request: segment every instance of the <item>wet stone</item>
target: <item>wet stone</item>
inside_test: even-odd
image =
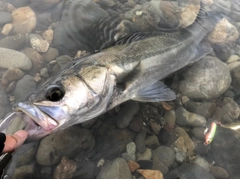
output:
[[[177,119],[176,120],[177,125],[184,127],[200,127],[205,125],[206,123],[206,119],[202,116],[189,112],[182,107],[178,108],[175,112],[176,112]]]
[[[0,68],[7,68],[14,67],[18,68],[22,70],[30,70],[32,68],[32,64],[29,58],[24,54],[20,52],[13,50],[2,48],[0,48]]]
[[[229,178],[229,174],[228,173],[224,168],[217,166],[211,166],[210,169],[210,173],[213,174],[214,177],[218,179],[225,179]]]
[[[159,133],[161,129],[161,128],[160,124],[158,124],[154,122],[150,123],[151,128],[157,136],[158,134],[159,136]]]
[[[120,158],[117,158],[111,162],[107,163],[101,170],[97,177],[97,179],[111,179],[115,178],[124,179],[132,179],[131,173],[129,167],[127,163],[124,159]]]
[[[4,90],[0,90],[0,111],[1,111],[0,115],[0,119],[3,119],[8,112],[9,112],[11,108],[10,109],[10,104],[7,96]]]
[[[13,27],[13,25],[9,23],[7,25],[6,23],[2,29],[1,33],[6,36],[9,34]]]
[[[239,56],[234,54],[235,55],[232,55],[228,58],[227,63],[232,63],[238,61],[240,58]]]
[[[233,120],[222,108],[218,107],[217,107],[215,112],[213,113],[212,118],[213,120],[218,121],[222,123],[227,123],[225,124],[230,123],[233,121]]]
[[[44,60],[44,61],[49,62],[53,61],[54,60],[58,57],[59,53],[57,49],[50,47],[47,52],[42,54],[42,56]]]
[[[185,161],[186,157],[186,155],[182,150],[175,147],[174,149],[175,153],[175,161],[178,163],[183,163]]]
[[[153,151],[153,158],[157,158],[159,160],[165,165],[168,167],[170,167],[173,163],[175,158],[175,154],[174,150],[166,146],[161,146],[159,147]]]
[[[25,75],[24,77],[19,80],[16,84],[16,87],[13,93],[15,97],[15,102],[19,102],[19,101],[23,100],[32,93],[36,91],[36,83],[32,76],[28,75]]]
[[[235,61],[237,62],[233,62],[229,64],[228,65],[230,72],[233,72],[236,68],[240,66],[240,61]]]
[[[50,45],[49,45],[48,41],[44,40],[43,40],[41,36],[36,34],[31,34],[30,37],[30,41],[31,47],[39,52],[40,52],[44,53],[48,51]]]
[[[124,153],[121,155],[122,157],[123,158],[127,161],[133,160],[134,162],[136,159],[136,158],[135,154]]]
[[[211,165],[206,161],[207,160],[203,158],[198,156],[199,157],[197,157],[192,160],[191,159],[191,163],[193,163],[203,168],[207,171],[210,171],[210,167]]]
[[[147,147],[153,149],[157,148],[160,144],[157,136],[155,135],[151,135],[153,136],[149,136],[147,137],[145,142],[146,146]]]
[[[40,70],[40,75],[45,78],[48,78],[49,76],[48,69],[46,68],[44,68]]]
[[[165,179],[181,178],[185,178],[204,179],[215,179],[212,174],[211,174],[207,171],[201,167],[197,165],[194,164],[184,163],[183,164],[169,172],[165,177]]]
[[[213,113],[216,109],[216,104],[213,102],[203,102],[205,103],[198,102],[194,102],[188,101],[190,102],[185,103],[185,107],[188,111],[202,116],[206,118],[209,118]]]
[[[97,167],[96,164],[92,161],[88,159],[81,157],[77,157],[75,160],[77,165],[77,169],[72,178],[73,179],[85,178],[88,179],[95,179],[97,174],[96,175],[97,171]]]
[[[26,166],[17,167],[19,168],[15,169],[14,174],[12,178],[13,179],[19,179],[28,177],[33,178],[31,177],[34,173],[34,166],[32,165],[24,165]]]
[[[140,169],[136,171],[140,173],[144,176],[145,179],[163,179],[164,178],[162,173],[158,170],[144,170]]]
[[[10,67],[3,75],[1,79],[1,83],[5,85],[11,83],[13,81],[20,79],[24,76],[24,72],[21,70],[17,68],[11,67]]]
[[[228,66],[217,58],[209,56],[205,56],[205,57],[195,63],[182,74],[184,78],[184,80],[179,81],[179,89],[183,95],[187,96],[191,99],[204,99],[208,100],[217,98],[221,95],[229,88],[231,81],[231,77]]]
[[[239,117],[240,113],[240,109],[237,103],[232,99],[228,97],[224,97],[222,101],[222,109],[228,114],[230,118],[235,119],[237,119]]]
[[[168,173],[169,171],[168,167],[161,162],[158,158],[153,157],[152,163],[153,161],[153,165],[152,169],[161,171],[164,175]]]
[[[116,123],[119,128],[122,129],[127,127],[133,118],[134,115],[138,112],[139,108],[138,103],[134,101],[129,101],[125,103],[123,107],[122,107],[118,113],[117,117],[116,118]]]
[[[136,132],[140,132],[143,127],[143,117],[140,115],[136,114],[131,121],[129,125],[129,128],[134,131]]]
[[[131,160],[129,162],[128,160],[128,165],[130,169],[130,170],[132,173],[141,167],[140,166],[138,163]]]
[[[47,29],[49,30],[44,31],[42,34],[43,39],[46,40],[47,40],[48,43],[51,44],[53,39],[53,30],[51,29]]]
[[[153,167],[153,162],[150,160],[139,160],[137,161],[140,166],[140,169],[152,169]]]
[[[145,152],[141,153],[137,153],[137,161],[142,160],[151,160],[152,158],[152,150],[148,148],[146,148]]]
[[[28,6],[24,7],[18,8],[17,9],[13,11],[11,15],[12,15],[13,32],[16,34],[21,33],[30,33],[36,26],[36,17],[34,11]]]
[[[74,161],[70,160],[66,157],[62,157],[60,164],[56,167],[56,170],[55,170],[53,179],[60,179],[64,178],[67,179],[71,179],[73,175],[77,168],[76,163]]]
[[[166,112],[164,116],[165,120],[166,120],[166,124],[169,126],[167,127],[174,128],[176,120],[176,115],[175,111],[171,110],[167,112]]]
[[[12,20],[11,14],[7,12],[0,12],[0,18],[1,16],[0,21],[0,26],[7,24],[5,23],[10,23]]]
[[[0,40],[0,47],[5,48],[16,50],[22,49],[27,43],[27,39],[28,39],[27,35],[23,34],[16,34],[18,35],[4,37],[4,38]]]
[[[133,142],[131,142],[126,145],[126,150],[128,154],[135,154],[136,152],[136,144]]]
[[[191,132],[195,138],[199,139],[200,140],[204,140],[205,139],[205,135],[204,134],[205,128],[201,127],[194,127],[191,131]]]
[[[141,153],[145,152],[146,149],[145,140],[147,132],[146,129],[142,129],[137,135],[135,141],[137,149],[138,152]]]

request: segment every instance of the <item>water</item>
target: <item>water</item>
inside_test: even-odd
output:
[[[17,164],[16,169],[12,166],[8,172],[10,176],[15,171],[13,178],[81,178],[86,179],[143,178],[152,173],[153,178],[182,179],[223,178],[236,179],[240,177],[239,152],[240,145],[239,122],[240,109],[239,104],[239,73],[240,67],[239,26],[240,7],[238,1],[230,0],[226,1],[214,0],[178,0],[174,1],[146,0],[111,0],[37,1],[18,1],[12,0],[7,2],[1,0],[0,24],[1,28],[0,41],[0,118],[4,119],[12,110],[10,106],[24,99],[39,88],[49,78],[63,69],[67,63],[109,47],[123,37],[137,31],[142,32],[152,32],[161,31],[168,32],[177,31],[188,27],[196,21],[197,16],[203,18],[208,14],[214,14],[218,23],[215,28],[204,39],[204,49],[213,50],[207,54],[202,53],[203,57],[198,61],[166,77],[163,82],[177,94],[177,98],[169,102],[141,103],[133,101],[129,101],[90,121],[57,132],[35,142],[24,145],[18,152],[18,162],[12,161],[11,165]],[[25,125],[20,118],[16,118],[5,132],[13,133]],[[208,133],[214,138],[207,146],[205,137]],[[215,133],[211,127],[217,120]]]

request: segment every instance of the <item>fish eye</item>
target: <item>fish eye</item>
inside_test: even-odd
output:
[[[56,102],[62,99],[65,93],[62,87],[58,85],[51,85],[51,86],[47,88],[46,98],[53,102]]]

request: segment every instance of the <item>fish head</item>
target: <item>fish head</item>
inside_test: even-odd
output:
[[[79,123],[89,120],[99,115],[104,112],[112,93],[114,84],[113,76],[108,73],[108,68],[99,66],[84,66],[77,71],[72,69],[64,72],[54,80],[44,84],[39,90],[29,96],[28,99],[15,105],[14,109],[18,112],[22,112],[34,121],[28,129],[31,133],[29,137],[35,139],[40,138],[55,131],[64,129],[73,125]]]

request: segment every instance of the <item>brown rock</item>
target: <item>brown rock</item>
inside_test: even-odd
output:
[[[180,16],[181,17],[180,24],[183,26],[181,27],[186,27],[192,24],[195,20],[200,9],[200,3],[199,5],[189,4],[188,6],[187,4]]]
[[[236,27],[231,24],[227,19],[223,18],[216,26],[212,32],[209,35],[208,39],[213,43],[219,44],[223,44],[236,41],[236,40],[239,36],[239,33]]]
[[[172,108],[168,103],[164,102],[162,102],[162,105],[165,110],[170,111]]]
[[[24,7],[22,7],[17,9],[12,12],[12,17],[13,31],[15,34],[22,33],[30,33],[36,26],[36,17],[34,11],[28,6]]]
[[[163,174],[158,170],[148,170],[138,169],[137,172],[143,175],[145,179],[164,179]]]
[[[74,161],[70,160],[66,157],[62,157],[61,163],[58,165],[54,173],[54,179],[71,179],[73,175],[74,172],[76,171],[77,167],[76,163]]]
[[[48,41],[44,40],[40,35],[35,34],[31,34],[30,37],[30,41],[31,47],[39,52],[40,52],[44,53],[48,51],[50,45],[49,45]]]
[[[128,161],[128,165],[130,169],[130,170],[132,173],[136,171],[136,170],[140,168],[140,165],[138,163],[131,160]]]
[[[42,34],[43,39],[46,40],[50,45],[52,43],[53,37],[53,30],[51,29],[49,29],[44,32]]]
[[[229,175],[227,171],[223,168],[218,166],[211,166],[210,170],[210,174],[211,172],[215,178],[221,179],[225,179],[229,177]]]
[[[12,30],[13,26],[11,23],[7,23],[9,24],[5,24],[1,32],[3,35],[7,36],[10,32]]]
[[[11,82],[19,79],[23,77],[24,76],[24,72],[21,70],[17,68],[11,67],[3,74],[3,75],[1,80],[2,84],[6,85],[7,84],[11,83]]]

